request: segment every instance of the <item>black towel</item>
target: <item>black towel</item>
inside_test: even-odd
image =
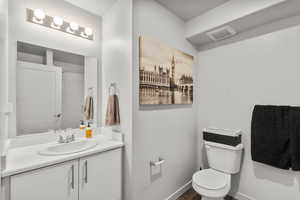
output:
[[[292,170],[296,171],[300,171],[300,107],[291,107],[290,114],[290,134],[291,146],[290,144],[291,152],[291,166]]]
[[[290,127],[290,106],[264,106],[258,105],[254,107],[252,119],[251,130],[251,148],[252,160],[266,164],[283,169],[289,169],[291,165],[290,140],[289,125]],[[300,126],[297,127],[300,128]]]

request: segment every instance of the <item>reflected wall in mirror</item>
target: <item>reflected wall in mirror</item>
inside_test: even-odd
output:
[[[66,52],[47,48],[22,42],[18,42],[17,49],[17,60],[16,75],[17,79],[16,88],[17,135],[22,135],[46,132],[50,130],[54,130],[72,128],[78,128],[81,120],[85,120],[93,123],[97,118],[97,112],[93,109],[97,108],[96,101],[97,103],[97,58],[87,57]],[[89,102],[85,102],[89,96],[93,99],[92,105],[89,105],[92,110],[87,110],[87,106]],[[85,112],[91,112],[93,116],[85,116]]]

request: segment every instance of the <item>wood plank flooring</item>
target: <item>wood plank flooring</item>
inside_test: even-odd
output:
[[[189,190],[180,197],[176,200],[201,200],[200,194],[199,196],[193,189],[191,189]]]
[[[199,196],[193,189],[191,189],[189,190],[176,200],[201,200],[200,194]],[[237,200],[229,196],[224,199],[229,200]]]

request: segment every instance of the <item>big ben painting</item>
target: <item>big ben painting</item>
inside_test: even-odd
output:
[[[139,99],[140,105],[179,104],[193,104],[193,81],[192,70],[194,62],[194,57],[178,50],[167,46],[152,38],[141,36],[139,39],[139,50],[140,54],[139,61],[140,80],[139,95]]]

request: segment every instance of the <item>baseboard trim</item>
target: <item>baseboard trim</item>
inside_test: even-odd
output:
[[[188,190],[192,187],[192,181],[190,181],[181,187],[176,191],[168,197],[164,200],[175,200],[177,199]]]
[[[257,200],[254,198],[249,196],[239,192],[235,194],[237,195],[234,196],[235,199],[240,200]]]

